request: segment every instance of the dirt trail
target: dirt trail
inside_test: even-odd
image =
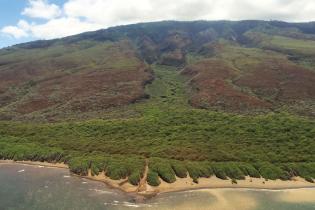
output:
[[[142,192],[147,190],[147,178],[149,167],[148,168],[149,161],[147,158],[145,161],[145,168],[143,176],[139,183],[139,185],[137,189],[137,192]]]

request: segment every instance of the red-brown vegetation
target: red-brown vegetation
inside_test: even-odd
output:
[[[74,56],[70,56],[66,54],[58,58],[50,57],[45,60],[38,61],[34,58],[23,60],[16,64],[2,67],[0,74],[1,83],[0,84],[0,98],[3,99],[0,105],[5,108],[23,115],[32,113],[38,111],[47,113],[51,111],[54,112],[57,110],[61,113],[77,113],[103,110],[113,106],[127,105],[145,97],[144,87],[146,83],[153,79],[152,73],[150,69],[137,55],[135,51],[127,41],[121,41],[103,49],[104,55],[100,54],[94,57],[90,55],[85,56],[83,55],[78,59]],[[12,94],[12,91],[17,93]]]
[[[283,59],[274,59],[270,60],[266,60],[256,65],[253,65],[251,71],[241,76],[235,83],[236,85],[249,88],[258,95],[264,98],[267,98],[276,103],[277,102],[301,101],[308,100],[315,100],[315,73],[311,71]]]
[[[190,84],[193,86],[193,94],[191,98],[191,105],[198,107],[215,107],[220,108],[226,110],[238,111],[256,109],[268,108],[270,104],[254,96],[245,93],[234,87],[229,81],[231,79],[236,75],[233,69],[228,66],[221,61],[217,60],[212,60],[208,59],[199,62],[184,69],[182,73],[191,77],[192,77]]]

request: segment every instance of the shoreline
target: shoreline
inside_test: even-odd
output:
[[[103,172],[96,176],[92,176],[89,170],[88,176],[81,176],[70,172],[71,175],[85,179],[101,182],[111,188],[116,189],[134,196],[136,200],[140,201],[144,199],[153,197],[160,194],[175,192],[179,192],[210,189],[233,189],[256,190],[281,191],[285,190],[306,189],[315,189],[315,183],[306,182],[302,177],[293,177],[293,179],[288,181],[276,180],[269,180],[267,181],[263,178],[254,178],[248,177],[244,180],[237,180],[237,184],[232,184],[231,179],[226,180],[222,180],[214,176],[207,178],[199,178],[199,184],[194,183],[190,177],[184,178],[179,178],[173,183],[167,183],[162,180],[160,185],[156,187],[152,187],[145,182],[138,186],[134,186],[129,183],[127,179],[117,180],[113,180],[105,176],[104,172]],[[48,168],[70,169],[65,163],[53,163],[33,161],[22,161],[4,160],[0,160],[0,164],[15,164],[35,166],[40,166]]]
[[[67,165],[63,163],[51,163],[47,162],[33,161],[22,161],[6,160],[0,160],[0,164],[15,164],[26,165],[37,166],[41,166],[49,168],[56,168],[65,169],[69,169],[68,165]]]

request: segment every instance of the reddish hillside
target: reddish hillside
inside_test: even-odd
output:
[[[42,112],[52,117],[59,114],[66,113],[77,113],[102,110],[114,106],[126,105],[134,102],[139,99],[146,97],[144,90],[144,85],[152,79],[152,73],[150,69],[143,61],[139,59],[135,51],[128,41],[123,41],[115,43],[109,43],[90,46],[81,50],[78,45],[66,45],[62,46],[63,53],[59,55],[52,55],[54,49],[47,49],[41,54],[37,54],[35,50],[28,50],[29,55],[24,55],[25,58],[17,58],[19,62],[3,64],[1,66],[0,76],[1,80],[0,89],[1,108],[5,109],[12,116],[18,115],[18,116],[30,114],[36,112]],[[7,60],[10,58],[10,53],[1,57]],[[35,57],[41,57],[38,61]]]
[[[241,76],[235,83],[236,85],[244,87],[249,88],[255,93],[263,98],[267,98],[273,101],[278,102],[289,102],[300,101],[315,100],[315,73],[309,70],[303,68],[285,60],[277,59],[270,60],[265,60],[258,64],[251,66],[252,71],[249,72]]]
[[[193,89],[193,94],[191,98],[191,103],[193,106],[206,108],[211,107],[234,111],[242,111],[249,110],[266,108],[270,107],[270,104],[254,96],[245,93],[234,87],[229,81],[231,79],[235,77],[236,75],[233,69],[229,67],[221,61],[208,59],[209,60],[203,60],[193,65],[186,67],[182,72],[182,74],[190,76],[191,78],[190,84],[192,85]]]
[[[27,120],[39,119],[52,120],[105,117],[113,115],[126,118],[140,114],[138,106],[126,106],[151,94],[154,99],[156,92],[163,102],[170,100],[164,86],[170,86],[171,97],[181,98],[189,108],[187,100],[195,107],[242,113],[256,113],[256,111],[284,111],[315,117],[315,33],[313,24],[300,24],[258,21],[213,21],[180,22],[164,21],[166,22],[146,23],[122,26],[80,34],[60,39],[30,42],[0,50],[0,119]],[[144,86],[153,79],[155,72],[158,86],[153,92],[145,92]],[[177,74],[179,69],[190,82],[183,85],[184,78]],[[177,91],[180,83],[191,92]],[[151,101],[142,107],[149,105]],[[127,111],[121,114],[121,110]]]
[[[312,103],[315,99],[315,73],[284,59],[263,59],[257,63],[246,64],[246,68],[236,70],[228,66],[224,61],[213,59],[202,60],[185,68],[181,73],[191,78],[190,84],[192,88],[191,104],[196,107],[209,108],[218,108],[222,110],[233,111],[249,111],[261,109],[273,109],[278,108],[283,105],[289,106],[294,105]]]

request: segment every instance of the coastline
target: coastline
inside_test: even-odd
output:
[[[294,189],[315,188],[315,183],[311,183],[306,181],[300,177],[295,177],[288,181],[276,180],[268,180],[268,181],[263,178],[254,178],[248,177],[244,180],[237,180],[237,184],[232,184],[231,179],[225,180],[220,179],[214,176],[207,178],[199,178],[199,184],[194,183],[192,179],[188,176],[187,178],[179,178],[173,183],[167,183],[162,180],[160,185],[156,187],[151,186],[146,183],[142,183],[138,186],[134,186],[129,183],[127,179],[113,180],[107,177],[104,172],[103,172],[96,176],[92,176],[90,170],[88,176],[82,176],[71,173],[71,175],[90,180],[94,181],[98,181],[104,183],[108,186],[112,188],[120,190],[123,192],[135,195],[135,197],[141,199],[140,197],[149,198],[159,194],[174,192],[189,191],[193,190],[216,189],[241,189],[264,190],[287,190]],[[0,164],[16,164],[36,166],[40,166],[50,168],[70,169],[67,165],[63,163],[53,163],[33,161],[22,161],[4,160],[0,160]]]
[[[22,161],[6,160],[0,160],[0,164],[19,164],[23,165],[24,164],[26,165],[41,166],[49,168],[54,168],[69,169],[68,165],[67,165],[63,163],[51,163],[47,162],[33,161]]]

